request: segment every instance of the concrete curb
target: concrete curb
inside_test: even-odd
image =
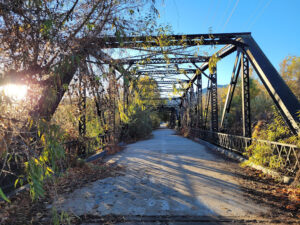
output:
[[[288,176],[282,175],[280,173],[264,167],[253,163],[248,161],[246,158],[240,155],[228,150],[205,141],[198,138],[194,138],[193,140],[199,143],[204,145],[210,149],[218,152],[228,157],[229,158],[239,161],[241,163],[245,163],[250,167],[261,171],[265,174],[267,174],[271,176],[276,179],[278,179],[284,183],[286,184],[290,184],[293,180],[293,178]]]

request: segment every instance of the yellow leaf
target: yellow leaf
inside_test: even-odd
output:
[[[39,161],[35,158],[34,160],[36,164],[39,164]]]
[[[46,168],[47,170],[48,171],[51,173],[54,173],[54,171],[49,167]]]
[[[45,144],[46,143],[44,133],[41,138],[42,143]]]
[[[31,118],[30,121],[29,128],[30,130],[33,124],[33,120]]]

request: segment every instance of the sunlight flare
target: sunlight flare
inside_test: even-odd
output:
[[[1,87],[0,86],[0,91],[2,92],[8,97],[14,100],[22,100],[26,98],[28,86],[24,85],[8,84]]]

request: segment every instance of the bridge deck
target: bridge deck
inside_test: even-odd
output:
[[[95,182],[66,196],[61,202],[63,210],[70,210],[77,215],[90,215],[99,216],[112,214],[126,216],[163,216],[168,217],[183,216],[196,219],[200,222],[202,218],[216,218],[214,217],[252,219],[263,213],[268,213],[268,208],[256,204],[249,199],[245,198],[236,178],[228,169],[232,164],[217,156],[203,146],[188,139],[175,135],[173,130],[161,129],[153,132],[153,138],[128,145],[125,150],[107,159],[107,161],[117,163],[126,167],[126,171],[123,176],[106,178]]]

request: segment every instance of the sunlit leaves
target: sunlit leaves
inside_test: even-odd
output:
[[[209,62],[209,70],[211,74],[215,72],[215,70],[217,63],[220,59],[216,54],[214,54],[210,57]]]
[[[294,56],[288,56],[281,62],[280,67],[280,71],[281,75],[289,87],[300,101],[300,57]]]
[[[49,19],[50,20],[46,20],[42,25],[40,31],[44,36],[48,36],[49,35],[53,25],[53,21]]]

